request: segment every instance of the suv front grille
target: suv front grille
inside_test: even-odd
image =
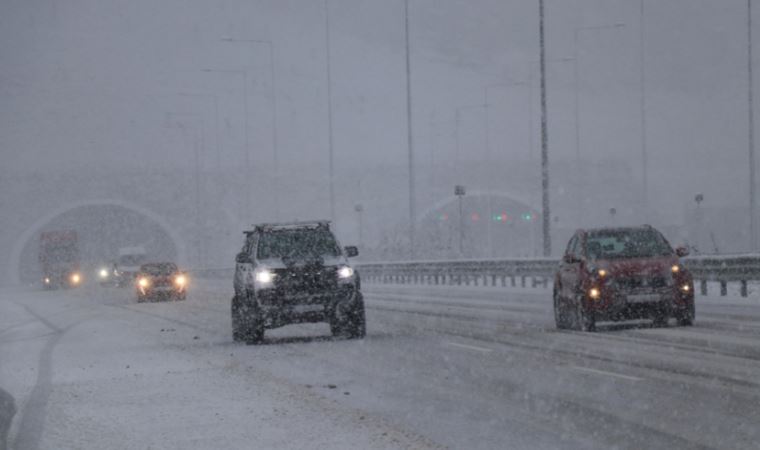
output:
[[[337,275],[336,268],[332,267],[314,266],[306,266],[302,267],[281,269],[275,269],[275,288],[278,293],[287,294],[318,294],[337,287]]]
[[[619,286],[626,291],[637,291],[663,288],[667,286],[667,280],[661,276],[636,276],[634,277],[628,277],[615,280],[618,286]]]

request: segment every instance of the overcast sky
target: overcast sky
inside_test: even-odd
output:
[[[172,167],[188,155],[188,138],[177,125],[181,123],[188,133],[206,132],[205,167],[240,165],[244,149],[244,69],[248,79],[248,128],[254,164],[272,167],[272,96],[275,92],[277,132],[282,170],[306,166],[316,171],[327,171],[327,111],[324,2],[300,0],[167,0],[102,1],[98,0],[0,0],[0,153],[5,168],[72,168],[150,164]],[[645,51],[650,187],[665,210],[698,192],[739,205],[746,205],[747,141],[746,4],[744,0],[645,0]],[[456,160],[454,110],[461,105],[483,105],[485,86],[530,81],[537,55],[537,1],[528,0],[410,0],[415,148],[418,167]],[[335,146],[338,172],[406,160],[402,0],[330,0]],[[581,158],[592,160],[614,160],[627,165],[636,181],[640,178],[639,0],[547,0],[548,58],[558,59],[578,56]],[[537,81],[532,92],[526,86],[494,87],[489,90],[491,157],[504,163],[516,160],[537,161]],[[549,64],[550,148],[554,174],[575,158],[574,71],[570,61]],[[485,160],[484,113],[476,108],[462,111],[460,159]],[[223,37],[272,41],[274,48],[275,86],[272,90],[267,45],[222,41]],[[577,28],[623,24],[620,28],[580,31],[577,52],[573,40]],[[534,115],[533,140],[528,130],[531,109]]]

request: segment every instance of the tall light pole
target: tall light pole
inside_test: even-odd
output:
[[[646,82],[645,59],[645,0],[640,0],[640,15],[639,28],[640,40],[639,44],[640,50],[640,109],[641,131],[641,143],[642,197],[642,206],[645,220],[648,220],[648,167],[647,144],[646,98]]]
[[[324,4],[325,26],[326,73],[327,91],[327,105],[328,127],[328,148],[329,170],[329,185],[330,207],[330,216],[333,223],[336,219],[335,202],[334,169],[334,141],[332,95],[331,53],[330,28],[329,0],[325,0]]]
[[[610,30],[624,27],[626,25],[619,23],[614,24],[577,28],[574,31],[574,58],[575,62],[574,69],[574,111],[576,163],[579,172],[582,168],[581,157],[581,125],[580,102],[580,55],[579,49],[580,33],[590,31]],[[583,214],[583,195],[580,182],[583,178],[581,173],[577,174],[579,192],[576,196],[578,200],[578,204],[576,208],[578,216],[577,221],[580,225]]]
[[[409,27],[409,0],[405,0],[405,40],[406,98],[407,120],[408,171],[409,171],[409,228],[410,250],[411,259],[414,260],[416,256],[415,228],[416,222],[415,189],[414,166],[413,131],[412,108],[411,75],[410,36]]]
[[[754,128],[753,74],[752,49],[752,0],[747,0],[747,26],[748,44],[747,48],[748,54],[748,112],[749,132],[748,136],[749,144],[749,186],[750,218],[750,246],[753,252],[757,250],[757,229],[756,224],[757,216],[756,193],[755,170]]]
[[[234,74],[242,76],[244,91],[244,132],[245,150],[244,154],[245,176],[244,178],[246,181],[251,179],[251,171],[250,148],[248,125],[249,121],[248,90],[248,74],[246,70],[238,69],[202,69],[203,72],[210,73],[219,73]],[[245,186],[244,191],[245,213],[251,215],[251,191],[250,186]]]
[[[363,233],[363,216],[364,208],[363,204],[359,203],[354,206],[354,210],[357,214],[358,238],[358,243],[360,248],[364,248]]]
[[[270,73],[270,101],[271,107],[272,129],[273,162],[274,168],[274,184],[275,212],[276,221],[280,219],[279,165],[279,159],[277,114],[277,102],[275,74],[274,46],[272,41],[255,39],[237,39],[223,36],[222,41],[234,43],[245,43],[259,45],[266,45],[269,51]]]
[[[550,215],[549,180],[548,139],[547,93],[546,84],[546,67],[544,19],[545,14],[544,9],[544,0],[539,0],[539,34],[540,58],[541,122],[541,163],[542,207],[543,249],[543,254],[546,258],[551,255]]]

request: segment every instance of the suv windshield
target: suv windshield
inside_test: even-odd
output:
[[[330,230],[316,229],[290,229],[264,232],[260,235],[257,257],[261,259],[289,257],[294,258],[320,256],[340,256],[340,251],[337,243]]]
[[[146,273],[152,275],[169,275],[177,271],[177,266],[172,263],[156,263],[152,264],[146,264],[141,267],[141,272]]]
[[[638,230],[608,230],[592,232],[587,236],[587,256],[591,259],[613,259],[669,256],[673,254],[672,248],[658,232],[648,229]]]
[[[122,255],[119,259],[119,264],[125,266],[135,266],[140,264],[145,258],[143,255]]]

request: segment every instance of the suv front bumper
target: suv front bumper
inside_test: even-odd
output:
[[[250,298],[255,300],[255,308],[268,329],[295,323],[308,323],[329,321],[338,305],[362,300],[361,292],[352,285],[346,285],[322,292],[317,293],[295,292],[284,292],[273,289],[266,289],[258,291]]]

